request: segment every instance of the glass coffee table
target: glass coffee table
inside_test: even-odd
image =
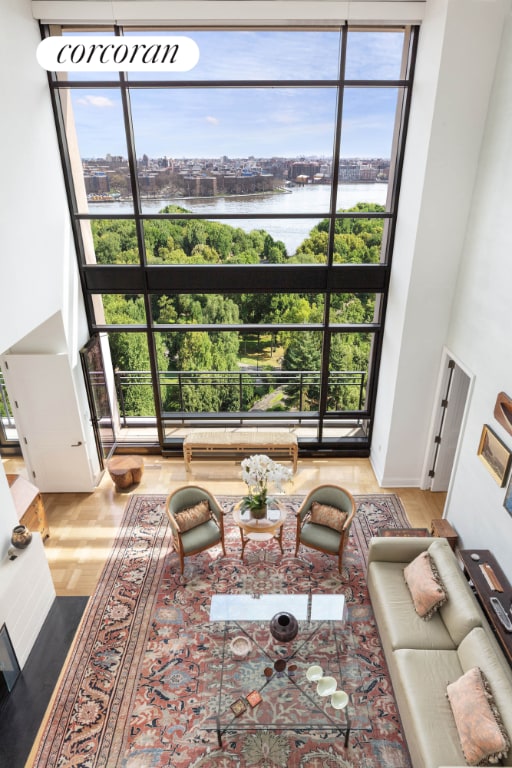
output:
[[[229,731],[280,730],[308,731],[313,730],[333,732],[336,737],[343,737],[347,747],[352,725],[352,697],[360,683],[357,665],[357,654],[349,624],[346,620],[346,607],[343,595],[275,595],[214,595],[211,603],[209,633],[216,657],[211,660],[218,684],[216,713],[204,727],[216,732],[219,746],[223,746],[222,737]],[[298,621],[298,634],[289,642],[278,642],[270,633],[270,619],[282,610],[293,614]]]

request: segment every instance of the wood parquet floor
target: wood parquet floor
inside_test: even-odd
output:
[[[93,593],[117,532],[125,506],[131,493],[168,494],[178,486],[192,484],[204,485],[215,494],[245,495],[247,488],[241,479],[239,461],[193,461],[191,472],[187,473],[182,458],[164,458],[158,455],[144,456],[145,467],[142,481],[128,491],[122,492],[116,490],[106,471],[97,487],[92,493],[45,493],[43,498],[51,535],[44,543],[57,595],[62,596],[87,596]],[[306,492],[316,485],[333,482],[347,488],[354,494],[395,493],[400,497],[412,527],[429,527],[432,519],[442,517],[446,494],[420,490],[415,488],[383,488],[378,485],[368,459],[300,459],[292,482],[286,489],[287,493]],[[23,460],[17,457],[3,457],[2,462],[6,473],[25,474]]]

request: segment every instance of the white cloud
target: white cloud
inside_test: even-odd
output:
[[[209,115],[209,116],[206,117],[206,121],[211,124],[213,125],[217,125],[221,122],[220,121],[218,118]]]
[[[84,106],[91,106],[100,108],[111,107],[115,107],[114,102],[110,99],[106,97],[102,96],[87,95],[77,100],[76,102]]]

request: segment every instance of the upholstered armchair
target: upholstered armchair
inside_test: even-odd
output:
[[[295,557],[301,544],[307,547],[338,557],[338,569],[341,574],[343,553],[348,537],[349,529],[356,512],[356,508],[354,499],[350,492],[338,486],[326,484],[317,487],[309,493],[300,507],[296,517],[297,525]]]
[[[223,511],[214,495],[202,487],[196,486],[185,486],[176,490],[169,495],[166,502],[166,511],[172,531],[173,539],[173,544],[179,556],[181,573],[183,574],[185,557],[193,555],[219,544],[225,556],[224,540]]]

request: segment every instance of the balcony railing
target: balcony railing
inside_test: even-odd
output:
[[[15,423],[12,412],[7,393],[7,391],[3,375],[0,371],[0,416],[3,426],[14,429],[15,427]]]
[[[251,370],[208,372],[194,371],[160,372],[158,380],[165,418],[178,418],[189,417],[194,413],[210,419],[250,414],[254,417],[270,414],[277,417],[280,410],[284,418],[291,413],[304,415],[317,410],[322,375],[317,371]],[[328,383],[328,412],[360,411],[365,407],[367,378],[367,371],[330,371]],[[154,413],[133,413],[133,390],[152,392],[152,379],[150,371],[125,371],[115,370],[115,378],[121,422],[126,427],[133,418],[155,418]],[[202,392],[206,403],[208,390],[222,395],[223,401],[229,403],[229,407],[214,411],[207,407],[201,409]],[[196,406],[191,408],[189,404],[191,395]]]

